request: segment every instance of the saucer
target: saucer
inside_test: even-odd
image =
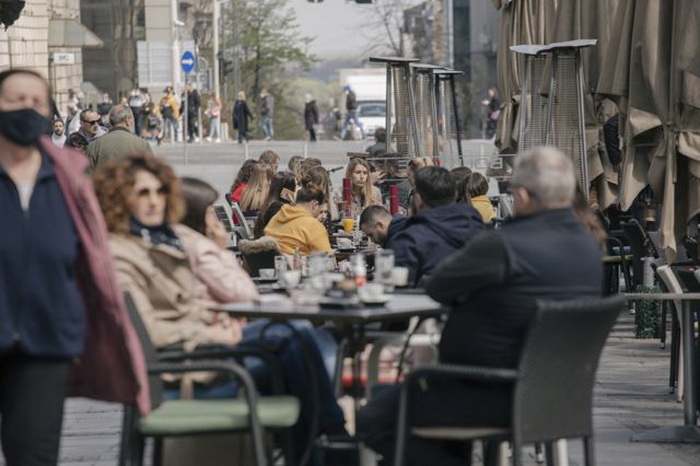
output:
[[[371,298],[367,297],[368,298],[362,297],[360,292],[360,299],[363,304],[370,306],[375,306],[384,305],[392,299],[392,296],[387,294]]]

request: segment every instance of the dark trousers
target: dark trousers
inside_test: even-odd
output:
[[[190,141],[199,136],[198,122],[197,113],[192,113],[194,114],[189,114],[187,118],[188,122],[188,136]]]
[[[410,426],[426,425],[439,426],[508,426],[510,403],[510,393],[508,387],[458,383],[432,379],[428,379],[424,382],[427,389],[409,399]],[[358,414],[357,427],[359,436],[366,445],[383,456],[387,464],[393,464],[401,385],[396,385],[387,389],[371,400]],[[405,456],[407,465],[426,465],[433,464],[447,466],[469,464],[468,460],[471,456],[471,445],[463,442],[427,440],[409,436]]]
[[[309,133],[310,140],[311,142],[315,142],[317,141],[315,129],[313,127],[308,129]]]
[[[68,378],[71,363],[69,359],[37,358],[14,354],[2,354],[0,358],[0,434],[3,452],[8,466],[48,466],[57,464],[63,415],[64,399],[66,395]]]

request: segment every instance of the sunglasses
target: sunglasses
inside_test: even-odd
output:
[[[82,120],[82,122],[91,124],[92,125],[99,124],[100,120],[99,117],[98,119],[92,120]]]

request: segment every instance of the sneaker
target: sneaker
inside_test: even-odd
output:
[[[215,143],[219,143],[222,141],[220,140],[222,139],[218,138],[214,140]]]
[[[270,141],[272,138],[269,136],[265,138],[266,141]]]

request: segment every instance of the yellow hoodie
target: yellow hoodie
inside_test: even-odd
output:
[[[484,223],[488,223],[492,221],[496,216],[495,211],[491,203],[489,198],[485,195],[477,196],[471,198],[472,206],[478,211],[482,217]]]
[[[294,254],[295,247],[299,247],[302,254],[307,255],[315,250],[333,254],[325,227],[306,210],[299,207],[288,205],[283,205],[280,211],[273,216],[264,230],[265,235],[270,236],[276,239],[282,253],[287,254]]]

